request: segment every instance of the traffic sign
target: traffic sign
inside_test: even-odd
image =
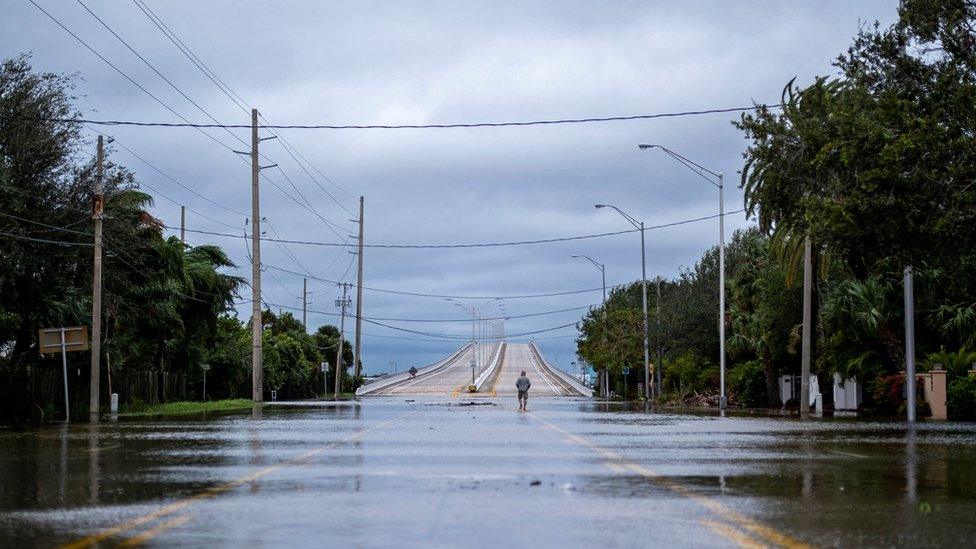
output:
[[[88,330],[87,326],[46,328],[39,330],[39,349],[42,354],[67,352],[84,351],[89,350],[89,343]]]

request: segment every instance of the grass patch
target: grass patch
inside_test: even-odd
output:
[[[170,402],[156,405],[136,404],[124,407],[119,413],[119,417],[148,416],[178,414],[187,414],[204,412],[233,410],[249,408],[252,406],[252,401],[247,399],[230,399],[222,400],[201,402],[191,401]]]

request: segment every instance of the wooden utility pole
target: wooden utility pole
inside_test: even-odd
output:
[[[307,332],[308,331],[307,318],[307,298],[308,294],[307,287],[307,278],[303,278],[302,308],[302,314],[303,312],[302,320],[303,326]]]
[[[812,327],[812,280],[813,276],[812,261],[812,248],[810,239],[807,235],[804,240],[803,291],[802,353],[801,360],[800,407],[800,413],[801,419],[807,419],[809,415],[809,387],[811,367]]]
[[[258,134],[258,109],[252,109],[252,146],[251,150],[252,194],[252,342],[252,402],[263,402],[262,317],[261,282],[260,238],[261,233],[260,224],[260,194],[259,189],[260,169],[258,148],[260,140]]]
[[[342,374],[344,370],[342,366],[343,345],[344,331],[344,323],[346,314],[346,310],[350,301],[347,297],[347,290],[349,285],[346,283],[342,283],[342,298],[336,301],[336,305],[340,307],[341,313],[338,346],[335,373],[335,388],[334,399],[339,400],[341,392],[341,384]]]
[[[104,208],[104,160],[103,137],[99,135],[97,141],[97,157],[94,196],[93,197],[94,247],[92,305],[91,358],[89,415],[91,421],[97,421],[99,412],[100,382],[101,307],[102,261],[102,223]]]
[[[185,244],[185,231],[186,211],[185,206],[181,205],[180,208],[181,212],[180,231],[180,239],[182,244]]]
[[[354,374],[357,379],[361,374],[361,343],[363,284],[363,272],[364,230],[364,197],[361,196],[359,200],[359,215],[358,252],[357,294],[356,313],[355,339],[354,360]]]

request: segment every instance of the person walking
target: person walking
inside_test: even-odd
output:
[[[527,378],[525,370],[523,370],[516,382],[516,387],[518,391],[519,411],[527,411],[527,407],[528,391],[531,386],[531,381]]]

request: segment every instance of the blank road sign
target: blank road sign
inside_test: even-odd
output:
[[[76,326],[78,327],[50,328],[39,329],[39,345],[41,354],[52,353],[62,353],[62,331],[64,335],[64,348],[67,352],[84,351],[89,350],[89,339],[87,326]]]

